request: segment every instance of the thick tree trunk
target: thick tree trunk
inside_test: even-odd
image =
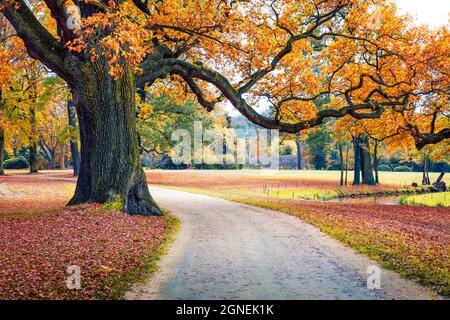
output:
[[[113,79],[108,73],[108,68],[106,62],[87,63],[82,70],[84,78],[72,87],[73,99],[77,111],[79,122],[81,146],[81,159],[79,176],[74,197],[70,200],[69,205],[73,205],[85,203],[113,203],[115,209],[119,206],[122,210],[131,214],[152,215],[162,215],[162,212],[152,198],[147,187],[146,177],[140,162],[138,143],[135,119],[135,94],[136,90],[133,74],[126,70],[124,75],[119,79]]]
[[[0,130],[0,175],[5,175],[3,164],[4,160],[4,154],[5,146],[4,131],[1,127]]]
[[[302,147],[301,141],[300,141],[297,139],[295,140],[297,152],[297,169],[299,170],[303,170],[304,168],[304,164],[302,152],[303,152]]]
[[[362,166],[362,184],[367,185],[374,185],[376,184],[375,179],[373,173],[373,167],[372,162],[369,142],[367,137],[362,137],[361,140],[362,144],[361,148],[362,162],[361,168]]]
[[[353,185],[360,185],[361,183],[361,179],[360,181],[361,175],[361,153],[360,138],[358,137],[353,137],[354,153],[354,174]]]
[[[74,176],[76,177],[79,175],[80,157],[77,142],[75,139],[71,139],[70,142],[70,147],[72,159]],[[76,128],[76,111],[72,100],[69,100],[67,104],[68,120],[69,126],[73,127],[71,128]]]
[[[29,153],[30,173],[37,173],[38,171],[38,159],[37,144],[36,142],[32,142],[29,148],[30,148]]]

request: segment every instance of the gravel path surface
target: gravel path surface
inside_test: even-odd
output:
[[[170,211],[181,220],[181,229],[168,254],[159,264],[160,272],[146,282],[135,286],[125,295],[125,299],[430,299],[434,297],[429,290],[401,277],[396,273],[381,269],[381,290],[371,290],[367,289],[368,267],[378,265],[332,239],[315,228],[292,216],[282,213],[206,196],[159,188],[150,188],[153,195],[160,205]]]

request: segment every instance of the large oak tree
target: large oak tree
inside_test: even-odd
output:
[[[430,50],[424,42],[433,36],[436,44],[449,33],[432,34],[427,29],[410,27],[410,19],[397,16],[394,5],[382,0],[262,0],[258,1],[220,0],[78,0],[56,0],[32,1],[31,5],[23,0],[0,0],[1,10],[25,44],[30,56],[40,61],[66,81],[71,90],[79,119],[81,146],[81,165],[76,191],[71,203],[120,201],[124,210],[132,214],[162,214],[149,193],[145,176],[140,163],[135,118],[135,94],[137,89],[150,88],[168,80],[176,96],[186,89],[209,111],[217,104],[227,100],[249,120],[264,127],[294,133],[322,124],[325,119],[348,116],[358,119],[377,118],[386,111],[400,112],[407,107],[415,106],[422,96],[434,92],[448,92],[446,66],[435,62],[448,52],[448,44]],[[407,128],[416,138],[418,147],[450,138],[449,127],[423,134],[420,127],[411,122]],[[256,107],[264,100],[272,105],[273,114],[269,117],[258,112]],[[42,16],[52,18],[45,29]],[[427,81],[430,87],[425,90],[418,87]]]

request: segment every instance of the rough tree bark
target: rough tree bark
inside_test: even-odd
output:
[[[362,184],[367,185],[375,185],[375,179],[373,173],[373,168],[368,138],[367,136],[359,136],[357,137],[353,137],[353,141],[355,153],[354,178],[353,185],[358,185]]]
[[[371,156],[369,141],[367,136],[363,136],[362,138],[361,136],[361,159],[362,163],[361,167],[362,171],[362,184],[367,185],[374,185],[376,184],[375,179],[373,173],[373,166]]]
[[[162,212],[150,195],[147,185],[146,178],[140,160],[135,118],[135,95],[136,89],[134,76],[128,69],[120,79],[115,79],[109,75],[107,62],[103,59],[95,62],[87,62],[81,70],[83,78],[72,85],[73,101],[77,111],[79,122],[81,146],[81,159],[79,176],[74,197],[70,200],[69,205],[74,205],[84,203],[116,203],[125,211],[131,214],[154,215],[162,215]]]
[[[72,159],[74,176],[76,177],[79,175],[80,157],[78,147],[76,140],[72,139],[70,139],[70,147]],[[67,104],[68,119],[68,123],[72,128],[76,128],[76,111],[72,100],[69,100]]]

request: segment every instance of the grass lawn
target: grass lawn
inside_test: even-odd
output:
[[[132,216],[120,212],[107,210],[98,205],[86,205],[67,208],[63,206],[70,198],[74,188],[74,180],[63,173],[42,173],[34,176],[14,176],[0,177],[0,252],[2,252],[0,262],[0,299],[118,299],[134,283],[155,270],[158,259],[163,254],[166,243],[170,240],[178,226],[178,220],[168,214],[165,218]],[[81,275],[81,290],[69,290],[66,285],[68,267],[74,265],[80,267]]]
[[[237,171],[191,171],[147,171],[149,181],[158,185],[198,193],[206,194],[248,204],[281,211],[295,216],[317,227],[327,234],[359,252],[381,263],[386,267],[429,287],[446,296],[450,296],[450,235],[448,231],[450,227],[450,212],[448,208],[440,207],[418,207],[395,205],[379,205],[357,200],[351,203],[307,201],[298,197],[289,198],[289,193],[293,190],[298,193],[317,192],[324,194],[334,190],[338,181],[332,173],[317,171],[318,178],[314,178],[313,172],[290,172],[277,174],[246,171],[242,173]],[[347,187],[346,192],[354,192],[383,190],[394,188],[402,188],[399,180],[397,185],[358,188]],[[416,181],[417,175],[408,173],[398,173],[406,181]],[[393,182],[396,173],[390,173]],[[280,190],[277,198],[278,186],[280,184]],[[264,188],[271,189],[268,193]]]
[[[403,205],[424,206],[437,206],[450,207],[450,192],[445,192],[441,193],[435,193],[419,195],[409,196],[403,196],[399,198],[399,203]]]
[[[269,197],[279,199],[314,200],[329,200],[333,198],[377,194],[387,195],[416,193],[428,190],[428,186],[411,187],[412,182],[419,182],[421,178],[421,173],[398,172],[400,173],[386,172],[379,173],[382,184],[377,186],[352,186],[350,178],[348,186],[344,187],[339,186],[340,172],[336,171],[297,171],[249,170],[229,171],[211,170],[207,171],[195,170],[166,171],[158,170],[150,170],[148,174],[148,180],[150,184],[180,187],[195,188],[203,189],[213,183],[215,191],[231,196]],[[437,179],[438,173],[432,174],[430,179]]]
[[[259,177],[266,179],[275,178],[281,180],[300,179],[305,180],[330,182],[339,183],[340,177],[340,171],[310,170],[269,170],[246,169],[242,170],[230,170],[226,171],[226,177],[238,177],[242,178],[255,177]],[[413,182],[420,183],[422,180],[422,172],[379,172],[380,181],[382,185],[397,186],[410,186]],[[194,173],[198,176],[219,176],[223,175],[225,171],[221,170],[191,170]],[[147,172],[158,173],[158,172],[174,174],[178,173],[183,174],[183,172],[190,170],[178,170],[171,171],[161,170],[147,170]],[[430,173],[430,179],[433,181],[437,179],[440,173]],[[353,183],[352,176],[352,171],[348,171],[349,184]],[[450,183],[450,174],[444,177],[444,182]]]

